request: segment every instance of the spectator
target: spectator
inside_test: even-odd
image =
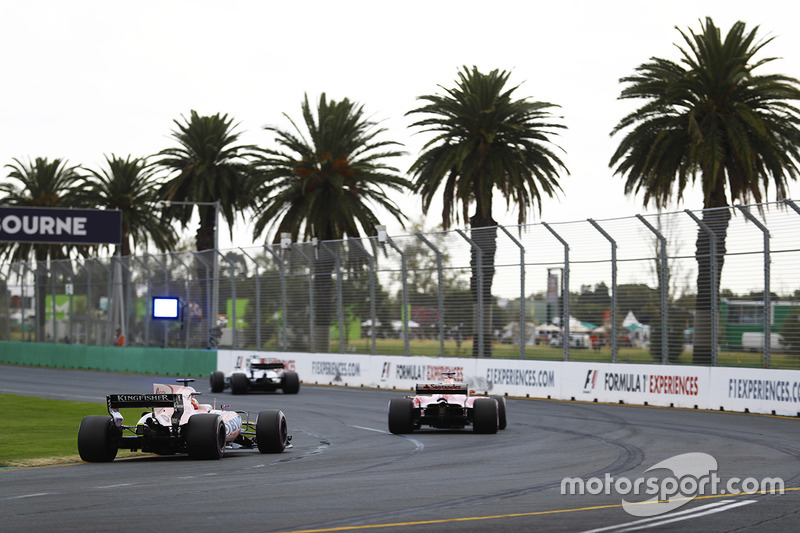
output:
[[[117,328],[115,335],[113,339],[113,344],[116,346],[124,346],[125,342],[125,336],[121,333],[121,328]]]

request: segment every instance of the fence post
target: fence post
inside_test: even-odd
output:
[[[69,277],[71,290],[69,292],[69,310],[68,312],[69,316],[67,332],[67,344],[73,344],[74,330],[73,326],[74,304],[73,294],[74,292],[74,276],[72,272],[72,265],[70,260],[59,260],[54,263]],[[65,294],[66,292],[66,282],[65,284]]]
[[[166,292],[168,288],[169,283],[168,272],[166,261],[163,263],[154,255],[149,256],[157,263],[161,266],[164,271],[164,291]],[[168,347],[168,324],[165,320],[163,324],[164,335],[162,345],[162,347]],[[161,257],[165,257],[163,253]]]
[[[409,338],[409,328],[408,324],[409,318],[407,287],[407,263],[406,256],[402,251],[384,231],[383,235],[379,230],[379,242],[383,238],[401,257],[402,298],[402,306],[401,315],[403,328],[404,346],[404,355],[410,355]]]
[[[187,350],[189,347],[189,342],[191,327],[191,317],[187,321],[186,314],[186,306],[191,301],[188,280],[183,281],[185,291],[184,308],[180,316],[183,322],[184,327],[183,329],[185,338],[184,346]],[[173,252],[169,254],[172,258],[177,260],[187,270],[187,274],[191,276],[191,266],[187,265],[180,257],[180,252]]]
[[[9,294],[8,283],[9,273],[7,273],[3,279],[2,291],[4,298],[4,309],[6,309],[6,319],[5,323],[6,327],[5,341],[10,341],[10,325],[11,319],[9,310],[10,310]],[[20,308],[20,314],[22,318],[24,315],[24,311]],[[20,320],[20,324],[24,324],[24,320]],[[22,330],[22,326],[20,329]]]
[[[106,310],[106,320],[105,337],[102,344],[108,346],[111,342],[111,314],[110,309],[112,289],[112,281],[113,276],[111,270],[107,267],[98,259],[96,259],[97,262],[106,272],[108,282],[107,283],[107,306],[110,308]],[[165,276],[166,274],[166,268],[165,270]]]
[[[570,323],[569,296],[569,280],[570,276],[569,267],[569,244],[548,224],[542,221],[542,225],[563,245],[564,251],[564,268],[562,276],[562,315],[561,325],[563,330],[562,339],[564,353],[563,360],[569,361]]]
[[[237,248],[242,252],[242,254],[253,262],[255,270],[255,288],[256,292],[255,299],[256,314],[255,318],[256,324],[255,328],[256,330],[256,349],[261,350],[261,329],[260,325],[261,323],[260,288],[260,276],[258,268],[258,262],[246,252],[242,247]],[[286,351],[285,346],[283,351]],[[285,308],[284,310],[284,317],[285,315]]]
[[[426,238],[420,231],[414,234],[436,254],[437,274],[437,294],[438,316],[438,320],[440,347],[440,357],[444,357],[444,309],[442,285],[443,283],[442,254],[435,245]]]
[[[58,343],[57,333],[56,306],[56,293],[54,269],[53,269],[55,261],[51,259],[48,264],[47,269],[50,280],[51,300],[52,326],[52,343]],[[46,335],[43,336],[46,340]]]
[[[713,230],[703,221],[687,208],[685,211],[702,230],[708,234],[709,238],[710,265],[711,279],[709,280],[711,291],[711,300],[710,304],[711,312],[711,362],[712,366],[717,366],[718,350],[718,329],[719,325],[718,316],[718,300],[719,298],[717,284],[717,237]]]
[[[772,313],[771,298],[771,273],[770,234],[769,230],[745,207],[741,205],[734,206],[739,209],[747,219],[754,223],[758,229],[762,230],[764,247],[764,289],[763,300],[764,310],[763,317],[764,339],[764,355],[763,362],[765,368],[769,368],[771,363],[771,317]]]
[[[483,291],[483,269],[482,252],[481,248],[460,229],[454,230],[465,240],[467,241],[475,252],[477,272],[477,310],[476,325],[473,325],[473,330],[477,327],[478,339],[478,351],[477,356],[480,358],[484,357],[484,325],[483,316],[484,312]]]
[[[590,224],[608,240],[611,245],[611,271],[612,277],[611,300],[611,319],[612,329],[611,334],[612,338],[611,345],[612,363],[617,362],[618,351],[617,340],[617,249],[617,243],[594,219],[587,219]]]
[[[278,262],[281,287],[281,301],[282,323],[282,348],[285,353],[287,350],[287,320],[286,295],[285,264],[281,257],[273,250],[269,244],[265,244],[264,249]],[[281,245],[281,249],[285,249],[282,241]]]
[[[147,303],[145,306],[144,329],[144,346],[150,346],[150,306],[152,305],[153,297],[153,284],[152,273],[146,263],[141,260],[138,256],[132,255],[133,259],[143,267],[147,273]],[[91,282],[91,275],[89,279]]]
[[[292,246],[292,249],[301,255],[307,261],[309,270],[308,279],[309,303],[309,352],[314,353],[314,319],[315,321],[313,286],[313,260],[304,252],[300,246]]]
[[[374,355],[377,353],[376,348],[376,320],[375,293],[375,283],[374,279],[375,275],[374,268],[375,261],[373,257],[360,242],[358,239],[349,239],[348,242],[356,246],[367,257],[369,268],[369,283],[370,305],[370,317],[371,325],[370,329],[371,333],[371,354]]]
[[[320,242],[321,248],[333,258],[336,271],[337,308],[337,315],[339,326],[339,352],[344,354],[344,330],[345,326],[343,308],[342,279],[341,263],[338,254],[331,250],[327,243],[323,241]]]
[[[660,274],[659,278],[660,294],[661,322],[661,360],[662,364],[667,364],[669,352],[667,295],[668,276],[667,265],[667,245],[666,238],[640,214],[635,215],[657,238],[660,244]],[[712,333],[712,340],[716,334]]]
[[[525,356],[525,343],[526,325],[525,320],[526,310],[525,287],[525,250],[523,245],[503,226],[498,226],[509,238],[513,242],[516,244],[520,251],[520,302],[519,325],[519,356],[522,360]]]
[[[91,270],[82,263],[78,263],[79,268],[83,269],[87,275],[86,293],[87,297],[87,302],[86,315],[84,323],[85,335],[85,345],[90,345],[92,325],[93,325],[93,318],[92,314],[94,308],[92,303],[91,290]]]
[[[237,328],[236,297],[235,274],[235,263],[229,258],[217,250],[216,253],[226,261],[230,265],[231,271],[230,277],[231,293],[231,318],[228,323],[232,330],[232,338],[231,342],[232,344],[231,349],[237,349]],[[215,259],[218,263],[218,259]]]
[[[314,335],[315,315],[314,290],[314,259],[308,255],[303,251],[302,246],[293,246],[292,249],[302,256],[306,260],[308,267],[308,289],[309,311],[309,352],[314,353],[315,349]],[[317,254],[316,243],[312,241],[313,250],[315,257]]]

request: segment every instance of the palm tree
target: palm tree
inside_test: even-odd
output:
[[[118,157],[112,154],[110,157],[106,156],[106,168],[99,171],[91,170],[83,189],[80,193],[85,204],[104,209],[115,209],[120,211],[122,216],[122,242],[116,251],[123,257],[130,256],[137,246],[152,242],[159,251],[167,251],[172,249],[177,241],[177,236],[172,226],[165,225],[153,207],[158,200],[159,185],[155,178],[155,168],[147,163],[144,158]]]
[[[711,313],[714,294],[718,294],[732,201],[761,203],[772,186],[778,200],[785,198],[789,181],[797,179],[800,141],[800,114],[792,102],[800,99],[799,80],[781,75],[755,75],[752,71],[776,58],[755,59],[756,54],[773,39],[756,41],[757,27],[748,33],[743,22],[735,22],[723,41],[719,30],[708,17],[698,33],[679,31],[686,47],[678,46],[682,57],[679,63],[655,57],[638,67],[635,74],[620,80],[626,85],[619,98],[646,100],[643,105],[622,119],[611,134],[626,132],[610,162],[616,174],[625,177],[625,194],[643,192],[645,205],[664,207],[673,199],[680,201],[687,186],[698,181],[702,189],[704,208],[702,220],[716,236],[716,271],[712,276],[711,238],[706,231],[699,230],[696,245],[698,268],[693,360],[697,364],[711,364]]]
[[[156,167],[170,173],[158,195],[162,201],[176,202],[166,209],[166,214],[177,219],[183,227],[187,227],[196,206],[199,214],[200,222],[196,235],[196,249],[203,253],[198,256],[197,267],[197,279],[208,279],[212,277],[208,267],[217,263],[216,250],[217,216],[220,212],[228,224],[232,238],[235,216],[248,206],[252,199],[247,188],[250,176],[250,159],[254,154],[255,146],[238,143],[240,134],[235,131],[237,125],[226,115],[201,116],[192,109],[189,118],[183,117],[183,122],[175,121],[177,128],[172,135],[179,146],[163,150],[157,154]],[[220,304],[207,295],[203,307],[209,317],[216,317],[219,309],[212,306]],[[210,333],[216,322],[210,321],[206,325]]]
[[[15,158],[13,163],[5,166],[10,169],[8,177],[19,183],[5,182],[0,184],[0,193],[5,194],[0,200],[0,205],[20,207],[61,208],[85,207],[77,193],[81,179],[78,166],[69,166],[66,160],[60,159],[37,158],[26,164]],[[47,260],[68,259],[71,250],[82,250],[61,244],[15,242],[3,244],[0,248],[0,258],[14,262],[26,262],[32,259],[36,262],[35,278],[37,330],[37,341],[43,340],[45,297],[48,284]],[[85,246],[82,253],[86,253]]]
[[[496,247],[496,223],[492,212],[493,196],[496,188],[509,205],[514,204],[517,209],[520,224],[526,221],[529,207],[535,204],[540,212],[543,196],[552,197],[561,190],[558,180],[559,171],[569,172],[553,148],[558,148],[549,138],[563,127],[551,113],[554,104],[522,98],[513,99],[519,86],[506,87],[510,73],[496,70],[484,75],[475,68],[462,67],[455,89],[444,89],[444,95],[427,95],[419,97],[425,104],[409,112],[427,116],[412,125],[434,135],[409,171],[415,176],[414,190],[422,195],[423,209],[425,214],[436,195],[443,189],[443,225],[445,229],[459,220],[456,204],[460,203],[466,223],[470,206],[474,204],[474,213],[469,219],[473,240],[481,250],[480,262],[473,248],[471,290],[476,307],[481,300],[485,311],[491,310],[491,295]],[[480,335],[475,334],[473,346],[473,356],[491,356],[490,336],[486,333],[482,347],[479,342]],[[484,312],[483,332],[490,328],[490,313]],[[482,283],[482,291],[478,291],[479,279]],[[478,272],[478,263],[484,268]]]
[[[172,175],[162,187],[159,194],[161,200],[175,202],[168,212],[177,219],[183,227],[187,227],[196,206],[199,212],[200,224],[196,234],[197,251],[213,250],[216,227],[216,211],[213,204],[219,201],[219,210],[229,226],[232,235],[232,227],[237,213],[247,206],[251,197],[246,187],[249,182],[250,167],[249,160],[254,155],[255,145],[237,144],[240,134],[234,130],[237,126],[227,114],[222,115],[202,116],[192,109],[189,119],[183,117],[183,123],[175,120],[177,128],[171,134],[180,146],[163,150],[157,154],[156,167]]]
[[[300,237],[307,241],[315,237],[324,241],[375,235],[380,221],[372,209],[379,206],[400,222],[405,218],[400,209],[387,195],[387,191],[405,191],[411,184],[385,161],[404,153],[395,149],[398,143],[378,139],[386,130],[364,116],[363,107],[345,98],[340,101],[328,100],[323,92],[314,114],[306,94],[301,107],[306,132],[285,114],[293,129],[289,131],[273,127],[265,128],[275,134],[278,148],[264,150],[258,165],[260,183],[253,197],[266,198],[256,211],[254,222],[254,238],[258,238],[265,230],[273,231],[273,242],[279,242],[281,232],[288,232],[296,243]],[[320,306],[315,315],[315,330],[312,336],[314,350],[327,352],[330,336],[332,285],[331,275],[333,263],[321,253],[315,265],[315,307]]]

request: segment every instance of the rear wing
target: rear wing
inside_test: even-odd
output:
[[[466,383],[429,384],[416,384],[416,393],[420,395],[447,394],[462,395],[466,395],[469,393],[469,389]]]
[[[155,394],[113,394],[107,396],[107,403],[109,412],[115,420],[119,418],[119,423],[121,423],[121,416],[119,413],[119,408],[174,408],[172,419],[173,425],[177,425],[184,411],[184,399],[182,394],[165,394],[157,393]]]
[[[107,402],[109,409],[130,408],[149,408],[164,407],[178,409],[183,409],[183,395],[179,394],[115,394],[107,396]]]
[[[266,363],[254,362],[249,364],[251,369],[273,370],[284,369],[285,367],[284,363]]]

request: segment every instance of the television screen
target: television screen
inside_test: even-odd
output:
[[[178,297],[153,297],[152,316],[155,319],[169,319],[176,320],[180,318],[180,302]]]

